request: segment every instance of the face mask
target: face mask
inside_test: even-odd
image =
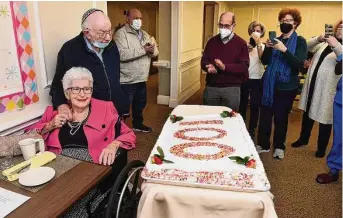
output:
[[[252,34],[259,38],[261,37],[261,33],[259,32],[253,32]]]
[[[106,48],[109,44],[111,42],[107,42],[103,43],[96,41],[94,41],[92,42],[93,46],[94,46],[98,48],[102,49]]]
[[[280,25],[280,29],[282,33],[286,34],[290,32],[293,28],[293,25],[288,23],[283,23]]]
[[[232,31],[229,29],[220,28],[219,30],[221,38],[222,39],[226,38],[227,37],[232,34]]]
[[[140,30],[142,25],[142,23],[141,19],[134,19],[131,26],[132,26],[132,28],[136,30]]]

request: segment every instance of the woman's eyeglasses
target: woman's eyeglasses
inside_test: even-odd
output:
[[[84,94],[91,94],[93,90],[93,88],[91,87],[86,87],[82,88],[78,87],[71,87],[66,90],[72,90],[70,91],[74,94],[79,94],[81,93],[81,89],[82,90]]]
[[[294,21],[294,19],[283,19],[285,20],[281,20],[280,23],[280,24],[283,23],[290,23]]]

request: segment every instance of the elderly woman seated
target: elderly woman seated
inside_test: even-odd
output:
[[[118,172],[125,166],[127,159],[127,155],[126,151],[134,148],[136,137],[132,130],[125,125],[119,118],[117,111],[112,102],[103,101],[92,98],[93,84],[92,74],[86,68],[78,67],[74,67],[67,71],[62,80],[65,95],[69,102],[72,113],[72,117],[70,120],[65,114],[59,114],[52,106],[48,106],[42,118],[39,122],[28,128],[28,130],[36,130],[41,133],[45,141],[46,146],[46,150],[53,152],[96,163],[106,165],[111,165],[115,162],[113,166],[114,170]],[[115,131],[115,125],[120,125],[120,133]],[[122,160],[117,165],[117,159]]]

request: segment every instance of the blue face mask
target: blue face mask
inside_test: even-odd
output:
[[[109,44],[111,42],[101,43],[103,42],[94,41],[92,42],[93,46],[94,46],[98,48],[102,49],[106,48]]]

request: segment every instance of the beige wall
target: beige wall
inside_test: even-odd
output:
[[[201,71],[200,66],[200,62],[202,51],[203,25],[203,18],[204,2],[172,2],[172,55],[172,62],[171,89],[171,93],[170,106],[174,107],[182,103],[186,100],[200,88],[200,75]]]
[[[342,18],[342,2],[317,2],[249,2],[249,4],[246,2],[226,2],[226,10],[234,12],[236,16],[236,23],[235,32],[242,37],[247,40],[248,38],[247,28],[250,22],[257,20],[265,24],[267,31],[274,30],[279,34],[278,19],[277,21],[279,11],[284,7],[290,7],[297,8],[301,11],[302,19],[302,23],[296,31],[301,35],[307,38],[318,35],[324,32],[324,23],[335,23],[338,19]],[[265,37],[268,37],[268,33]]]

